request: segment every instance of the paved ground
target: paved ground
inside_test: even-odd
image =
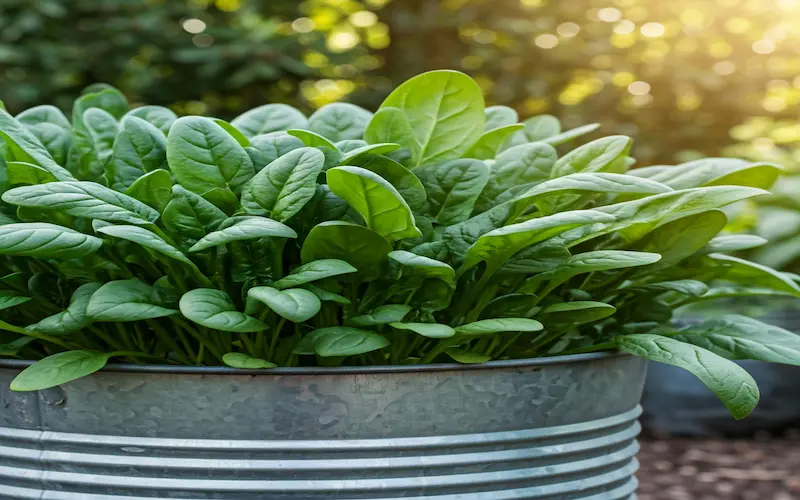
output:
[[[640,455],[641,469],[638,475],[640,481],[639,500],[800,500],[800,431],[790,431],[781,436],[758,436],[754,439],[683,439],[677,438],[659,439],[649,438],[643,439]]]

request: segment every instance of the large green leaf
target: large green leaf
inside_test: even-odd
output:
[[[242,114],[231,121],[231,124],[243,133],[246,137],[251,138],[257,135],[293,129],[300,129],[308,127],[308,120],[301,112],[292,107],[285,104],[266,104],[250,110]]]
[[[228,219],[221,225],[219,229],[204,236],[194,245],[189,249],[190,253],[234,242],[268,237],[287,238],[297,238],[297,233],[286,225],[268,218],[255,216],[236,216]]]
[[[595,131],[600,128],[600,124],[597,123],[580,126],[543,139],[542,141],[554,146],[566,143],[577,138]]]
[[[15,118],[31,132],[47,150],[56,164],[65,166],[72,139],[72,127],[68,120],[61,110],[51,105],[40,105],[28,109],[18,114]]]
[[[376,144],[369,144],[355,148],[349,151],[343,153],[339,163],[342,165],[359,165],[361,157],[371,157],[377,155],[384,155],[395,151],[401,148],[401,145],[392,143],[380,143]],[[337,143],[337,148],[341,148],[342,143]],[[353,143],[357,141],[349,141]]]
[[[761,287],[796,296],[800,296],[800,285],[784,274],[762,265],[732,256],[721,254],[710,254],[708,258],[713,266],[720,269],[714,274],[721,279],[738,283],[750,287]]]
[[[66,351],[49,356],[37,362],[24,370],[11,382],[10,387],[12,391],[38,391],[58,386],[75,380],[91,374],[102,369],[112,354],[87,351]]]
[[[490,275],[500,268],[508,259],[520,250],[580,226],[611,223],[615,220],[613,216],[592,210],[581,210],[559,213],[552,215],[502,227],[489,232],[480,237],[466,253],[464,262],[459,270],[459,275],[483,261],[487,263],[486,274]]]
[[[102,246],[102,240],[93,236],[78,232],[72,229],[48,223],[17,223],[13,224],[0,225],[0,255],[14,255],[41,258],[53,258],[66,259],[83,257],[96,251]]]
[[[327,175],[328,185],[332,192],[344,200],[352,207],[361,214],[369,228],[391,241],[407,238],[415,238],[422,235],[415,225],[414,217],[408,205],[397,190],[385,179],[371,171],[360,167],[342,166],[328,170]]]
[[[489,168],[484,162],[470,159],[458,159],[441,164],[424,166],[414,170],[414,174],[418,176],[425,187],[428,198],[426,210],[439,224],[449,226],[469,219],[480,195],[489,180]]]
[[[303,142],[299,139],[284,132],[274,132],[266,134],[258,135],[251,138],[249,146],[245,148],[252,161],[257,172],[280,157],[295,149],[300,148],[304,146]]]
[[[514,109],[507,106],[497,105],[488,107],[484,110],[485,120],[485,124],[484,131],[490,131],[504,126],[516,124],[519,120],[518,113]]]
[[[550,172],[557,159],[557,152],[553,147],[543,143],[531,143],[521,145],[507,150],[498,156],[490,172],[488,183],[481,193],[475,205],[475,212],[480,213],[508,200],[537,184],[549,179]]]
[[[95,183],[86,181],[68,182],[61,181],[29,186],[23,186],[6,191],[2,196],[3,201],[15,205],[53,211],[57,210],[78,217],[134,224],[145,224],[155,222],[160,214],[154,209],[131,197]]]
[[[123,322],[157,318],[176,314],[176,310],[163,307],[162,299],[153,287],[137,279],[112,281],[104,284],[91,295],[86,308],[86,313],[92,321],[107,322]]]
[[[304,264],[293,270],[290,274],[274,283],[273,286],[280,290],[323,279],[330,277],[357,272],[357,269],[345,261],[336,259],[321,259]]]
[[[545,327],[538,321],[525,318],[497,318],[481,320],[456,327],[455,330],[457,335],[473,337],[508,332],[536,332],[541,330]]]
[[[389,324],[394,328],[401,330],[408,330],[418,334],[424,337],[439,339],[452,337],[457,333],[454,329],[447,325],[436,323],[427,323],[411,322],[407,323],[401,322],[393,322]]]
[[[347,140],[361,139],[367,126],[373,115],[368,111],[355,105],[347,103],[334,103],[323,106],[308,118],[308,128],[312,131],[321,135],[335,142]]]
[[[373,141],[370,129],[384,126],[384,121],[378,118],[380,111],[370,124],[365,135],[368,142],[391,142],[401,144],[413,153],[413,164],[417,166],[461,157],[482,135],[484,127],[484,103],[481,89],[469,76],[453,71],[443,70],[429,72],[410,79],[394,90],[382,104],[381,109],[394,108],[401,112],[397,117],[405,120],[407,126],[387,128],[381,136],[383,140]]]
[[[137,226],[127,225],[109,225],[97,229],[97,232],[136,243],[159,254],[181,262],[190,266],[195,267],[191,260],[178,249],[168,243],[162,238],[156,234],[146,229]]]
[[[689,257],[705,247],[727,224],[727,218],[724,213],[718,210],[713,210],[677,219],[658,228],[646,235],[638,244],[638,250],[661,254],[662,258],[656,268],[668,268]]]
[[[243,333],[264,331],[268,328],[264,323],[253,317],[238,311],[235,305],[228,294],[219,290],[202,288],[189,291],[181,297],[179,305],[181,313],[188,319],[204,327],[223,331]]]
[[[172,198],[164,209],[161,220],[164,226],[181,248],[187,250],[208,234],[216,230],[227,218],[225,213],[217,207],[200,196],[185,189],[176,184],[172,189]]]
[[[594,301],[575,301],[558,303],[546,307],[536,314],[536,318],[544,324],[546,328],[552,329],[553,327],[567,325],[576,326],[589,323],[603,319],[612,315],[616,312],[616,308],[610,304]]]
[[[166,136],[168,133],[172,124],[177,119],[177,115],[170,109],[162,106],[150,105],[146,105],[128,111],[123,117],[121,121],[124,123],[128,117],[136,117],[146,121],[156,127]]]
[[[324,165],[325,159],[323,153],[316,149],[306,147],[293,150],[282,156],[259,171],[243,189],[242,198],[242,206],[249,212],[268,216],[280,222],[285,222],[296,214],[313,198],[316,191],[317,179]]]
[[[717,236],[708,241],[708,245],[703,248],[703,253],[727,253],[747,250],[765,245],[769,241],[759,236],[743,234],[730,234]]]
[[[351,327],[329,327],[315,330],[302,339],[301,343],[293,350],[297,354],[316,354],[322,357],[341,357],[357,355],[381,349],[389,345],[389,341],[384,337],[375,333]]]
[[[128,196],[132,197],[153,208],[162,213],[172,198],[172,189],[173,187],[172,178],[169,172],[161,169],[156,169],[138,178],[129,186],[125,192]]]
[[[443,262],[430,258],[399,249],[388,254],[390,266],[390,272],[393,278],[406,280],[411,279],[439,279],[455,289],[455,272],[451,266]]]
[[[366,227],[342,221],[330,221],[318,224],[309,233],[301,248],[301,257],[304,264],[321,259],[339,259],[345,261],[359,269],[359,277],[363,279],[370,279],[381,275],[381,270],[387,259],[387,254],[393,250],[387,239]]]
[[[157,169],[168,169],[166,153],[167,141],[163,133],[155,126],[142,119],[132,116],[125,119],[122,123],[122,129],[116,136],[113,143],[113,151],[109,162],[106,168],[106,174],[109,185],[115,190],[124,191],[137,179],[147,173]]]
[[[615,167],[621,159],[625,158],[630,149],[632,142],[630,138],[623,136],[609,136],[588,143],[573,150],[558,160],[552,169],[551,177],[559,177],[570,174],[583,172],[587,173],[596,172],[615,172]]]
[[[418,177],[408,169],[399,163],[389,158],[382,156],[372,156],[360,166],[377,174],[391,183],[412,210],[421,210],[425,205],[427,198],[426,191]]]
[[[721,318],[713,319],[697,325],[690,325],[669,334],[680,340],[704,348],[727,359],[736,360],[749,359],[800,366],[800,335],[759,321],[755,319],[739,315],[727,315]]]
[[[38,322],[27,327],[27,329],[40,333],[52,335],[63,335],[77,332],[90,325],[92,320],[87,313],[87,308],[91,297],[102,285],[98,283],[86,283],[77,288],[72,295],[69,306],[63,311],[47,317]]]
[[[226,131],[211,119],[195,116],[181,117],[173,123],[167,141],[167,157],[170,168],[179,183],[186,189],[201,194],[216,188],[228,188],[235,193],[239,192],[246,182],[252,178],[255,172],[252,162],[243,147]]]
[[[457,224],[447,227],[442,236],[442,241],[450,251],[460,261],[464,256],[469,248],[483,235],[493,230],[503,227],[512,215],[513,206],[510,201],[499,205],[478,215]]]
[[[577,254],[570,257],[562,264],[549,271],[538,274],[530,278],[520,290],[522,292],[530,291],[535,293],[537,286],[541,283],[548,282],[548,291],[578,275],[587,273],[627,268],[652,264],[659,261],[661,257],[658,253],[652,253],[616,250],[598,250]]]
[[[321,306],[320,299],[312,292],[304,289],[298,288],[287,289],[282,291],[275,288],[264,286],[254,287],[249,289],[247,294],[249,299],[252,299],[264,304],[278,315],[295,323],[301,323],[308,320],[317,314],[320,310]]]
[[[737,419],[745,418],[756,406],[760,396],[755,380],[740,366],[705,349],[671,338],[650,334],[636,334],[616,337],[615,342],[621,350],[654,361],[668,364],[688,370],[696,376],[719,397]]]
[[[66,169],[57,164],[48,151],[41,143],[38,138],[23,125],[4,110],[0,109],[0,135],[9,149],[14,160],[32,163],[45,169],[59,180],[74,180],[73,175]]]
[[[780,166],[765,162],[753,163],[738,159],[728,158],[704,158],[679,165],[668,167],[658,170],[647,170],[640,174],[636,170],[632,171],[632,175],[645,175],[652,180],[664,183],[677,190],[706,186],[737,185],[765,189],[769,188],[783,171]]]
[[[413,309],[409,305],[395,304],[389,304],[378,307],[368,314],[361,315],[350,318],[345,321],[345,324],[351,326],[374,326],[392,323],[393,322],[401,322],[406,315]]]
[[[524,124],[513,124],[504,126],[484,132],[480,137],[477,142],[470,147],[463,156],[467,158],[472,158],[482,160],[494,159],[499,153],[504,142],[514,133],[524,128]]]

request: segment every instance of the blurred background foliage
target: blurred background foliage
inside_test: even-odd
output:
[[[289,102],[307,111],[342,98],[374,109],[393,86],[418,72],[436,68],[455,68],[473,75],[485,90],[488,103],[512,105],[524,117],[545,112],[558,116],[567,128],[590,122],[603,123],[602,134],[619,133],[636,136],[634,155],[642,165],[682,162],[702,155],[732,155],[776,160],[792,168],[800,164],[800,122],[796,119],[800,97],[800,30],[800,0],[406,0],[0,0],[0,97],[13,113],[42,102],[68,108],[80,89],[93,82],[109,82],[122,89],[134,103],[170,104],[178,113],[207,113],[229,118],[264,102]]]

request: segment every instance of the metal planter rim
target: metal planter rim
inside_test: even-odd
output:
[[[110,364],[100,371],[113,372],[200,375],[248,375],[271,376],[302,375],[380,374],[385,373],[412,373],[490,370],[494,369],[539,368],[546,366],[569,364],[630,355],[619,350],[593,353],[499,361],[492,361],[480,364],[466,364],[448,363],[421,365],[400,365],[325,367],[311,367],[256,369],[240,369],[218,366],[211,367],[201,366],[155,365]],[[25,369],[36,361],[0,359],[0,368]]]

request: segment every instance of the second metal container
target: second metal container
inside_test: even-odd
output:
[[[313,500],[323,499],[506,500],[533,499],[617,500],[634,498],[639,406],[646,365],[642,359],[612,354],[597,354],[469,366],[441,365],[428,366],[325,369],[281,369],[249,373],[224,369],[146,367],[114,367],[55,389],[33,393],[11,393],[7,385],[23,366],[22,362],[0,361],[0,498],[66,500],[134,500],[143,498]]]

